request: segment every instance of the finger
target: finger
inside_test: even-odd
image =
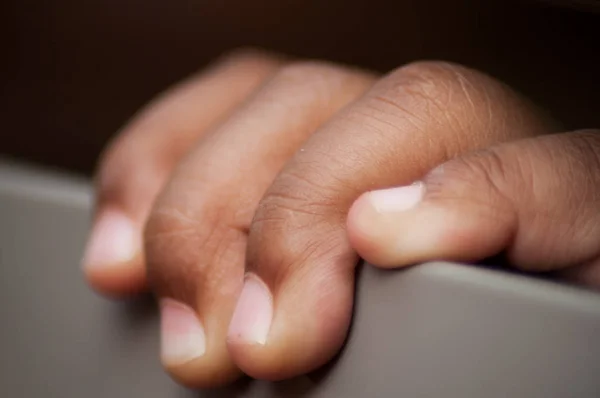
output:
[[[92,231],[83,260],[85,273],[91,285],[103,293],[114,294],[132,293],[145,287],[145,271],[143,261],[141,233],[147,216],[155,197],[176,163],[196,140],[232,110],[278,67],[279,62],[276,58],[262,54],[249,52],[240,52],[228,57],[208,70],[171,90],[154,102],[129,124],[110,146],[102,158],[97,177],[97,201]]]
[[[546,123],[528,103],[500,84],[485,76],[465,68],[441,63],[418,63],[398,69],[379,81],[371,90],[316,132],[287,165],[264,196],[252,224],[248,244],[246,282],[229,329],[229,349],[236,363],[247,373],[258,378],[278,379],[304,373],[326,362],[341,346],[349,325],[353,296],[354,268],[358,258],[349,243],[344,226],[347,210],[360,193],[414,180],[437,164],[464,151],[521,136],[534,135],[547,129]]]
[[[533,271],[554,270],[597,261],[600,252],[600,134],[589,131],[559,134],[507,143],[452,160],[435,169],[425,177],[422,184],[368,193],[358,201],[349,220],[358,247],[370,247],[365,252],[366,258],[379,265],[398,266],[436,259],[475,261],[504,251],[510,263],[524,270]]]
[[[313,131],[334,113],[358,96],[371,85],[373,79],[369,74],[330,65],[309,62],[285,66],[223,124],[200,143],[179,165],[151,213],[145,234],[149,276],[153,289],[162,298],[162,361],[173,376],[184,384],[199,387],[224,383],[239,374],[231,360],[226,347],[226,331],[243,278],[247,231],[259,200],[284,163]]]

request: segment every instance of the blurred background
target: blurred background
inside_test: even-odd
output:
[[[145,103],[168,86],[201,68],[220,54],[242,46],[259,47],[302,57],[326,59],[385,71],[415,59],[441,59],[458,62],[478,68],[507,82],[547,108],[569,128],[600,127],[600,6],[597,0],[552,2],[527,0],[155,0],[4,0],[0,6],[3,57],[0,66],[0,155],[85,174],[92,173],[99,152],[110,137]]]

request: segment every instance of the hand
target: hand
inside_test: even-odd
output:
[[[86,274],[93,287],[108,294],[130,293],[150,287],[161,300],[162,363],[176,379],[190,386],[218,385],[234,379],[242,371],[257,378],[282,379],[310,371],[330,360],[342,344],[350,322],[357,254],[351,243],[367,258],[384,265],[403,264],[435,255],[424,227],[399,235],[405,225],[385,221],[386,210],[391,220],[412,215],[397,211],[415,204],[422,191],[414,187],[380,194],[366,192],[410,184],[438,165],[468,152],[517,139],[555,132],[559,129],[526,100],[490,77],[461,66],[435,62],[412,63],[381,77],[372,73],[319,62],[291,62],[259,54],[246,53],[232,57],[165,95],[134,120],[115,140],[102,159],[97,178],[98,200],[93,230],[84,261]],[[501,243],[465,254],[463,240],[446,238],[456,257],[465,258],[503,249]],[[426,209],[433,191],[428,177],[423,203],[412,210]],[[394,251],[403,242],[422,244],[408,250]],[[441,175],[459,178],[445,166]]]
[[[348,217],[348,228],[350,239],[363,258],[385,267],[394,267],[437,259],[476,261],[503,252],[512,265],[526,271],[557,271],[564,276],[594,287],[600,287],[600,131],[587,130],[525,139],[497,145],[453,159],[439,166],[425,176],[422,181],[409,186],[365,193],[353,206]]]

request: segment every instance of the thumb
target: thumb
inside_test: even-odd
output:
[[[353,246],[365,260],[384,267],[400,266],[438,259],[461,261],[474,261],[505,252],[510,263],[523,270],[534,271],[556,270],[584,263],[597,263],[600,255],[600,136],[599,131],[581,131],[527,139],[506,143],[448,161],[427,174],[423,180],[410,186],[369,192],[361,196],[353,205],[348,216],[348,232]]]

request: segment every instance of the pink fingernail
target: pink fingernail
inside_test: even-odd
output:
[[[408,186],[372,191],[368,193],[368,199],[377,212],[382,213],[391,213],[409,210],[417,206],[422,200],[424,193],[424,184],[418,182]]]
[[[265,344],[271,324],[273,312],[272,297],[266,286],[257,276],[247,276],[229,327],[228,336],[230,340],[250,343]]]
[[[119,211],[111,210],[103,212],[96,221],[94,225],[84,254],[83,263],[85,268],[107,267],[121,264],[130,261],[136,256],[139,249],[138,244],[137,231],[132,221],[126,215]]]
[[[181,364],[204,355],[206,348],[206,342],[204,330],[198,318],[195,313],[189,306],[171,299],[163,299],[161,302],[161,358],[164,363],[174,365]]]

